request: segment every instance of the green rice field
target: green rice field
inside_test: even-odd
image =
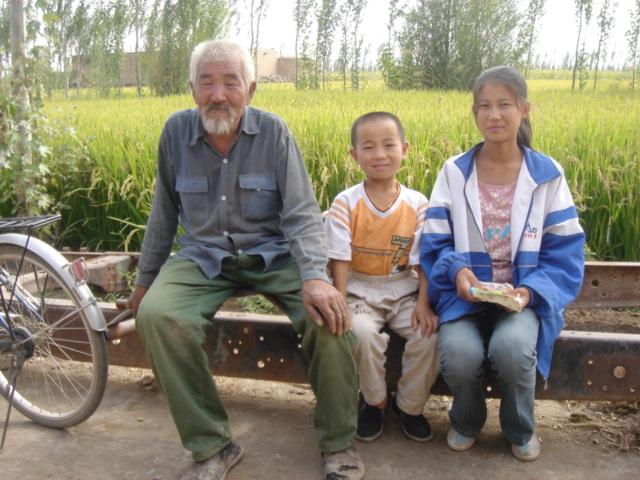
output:
[[[570,92],[570,81],[544,77],[529,81],[534,148],[552,156],[564,166],[585,229],[591,258],[607,260],[640,260],[640,96],[613,80],[600,84],[597,91]],[[171,112],[194,106],[190,96],[137,98],[130,91],[122,98],[99,99],[72,95],[68,100],[57,96],[45,105],[45,113],[54,121],[75,127],[80,137],[89,142],[88,161],[83,175],[62,186],[55,195],[64,200],[64,243],[75,248],[81,246],[103,250],[139,248],[152,197],[157,143],[162,126]],[[440,167],[449,156],[462,152],[481,140],[470,111],[471,95],[465,92],[419,91],[389,91],[373,82],[360,92],[344,92],[337,86],[327,91],[296,91],[291,84],[260,84],[252,104],[280,115],[292,130],[300,146],[321,207],[326,209],[337,192],[362,179],[359,170],[348,154],[350,124],[357,116],[372,110],[388,110],[398,115],[404,124],[411,148],[400,174],[401,182],[428,195]]]

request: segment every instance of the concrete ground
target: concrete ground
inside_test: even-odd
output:
[[[446,448],[448,398],[433,396],[425,411],[431,421],[435,436],[433,442],[421,444],[405,439],[397,422],[390,415],[386,421],[385,434],[373,443],[357,443],[358,448],[366,464],[366,480],[483,479],[508,479],[619,480],[640,478],[640,450],[635,442],[640,439],[636,412],[623,423],[632,430],[622,428],[619,413],[588,411],[585,406],[574,402],[537,401],[538,434],[543,444],[543,453],[537,462],[521,463],[513,458],[497,424],[497,401],[490,401],[490,418],[475,447],[468,452],[456,453]],[[145,370],[117,368],[111,367],[106,395],[96,413],[82,424],[66,431],[50,430],[37,425],[13,411],[4,451],[0,455],[0,480],[60,479],[69,480],[160,480],[175,479],[190,462],[190,456],[181,447],[163,397]],[[267,479],[271,480],[320,479],[320,457],[316,449],[312,424],[313,397],[307,386],[224,378],[219,378],[218,384],[230,416],[233,434],[245,451],[244,459],[228,475],[227,480]],[[4,420],[7,404],[0,398],[0,414]],[[614,441],[619,432],[621,443]]]

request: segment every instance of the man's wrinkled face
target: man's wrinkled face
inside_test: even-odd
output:
[[[236,131],[245,108],[250,102],[255,90],[255,83],[247,86],[242,74],[242,63],[239,60],[235,61],[208,62],[200,64],[195,82],[191,84],[193,98],[199,110],[205,130],[212,135],[228,135]]]

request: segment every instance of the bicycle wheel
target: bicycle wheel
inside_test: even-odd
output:
[[[26,358],[20,370],[13,398],[14,407],[27,417],[41,425],[53,428],[66,428],[82,422],[96,410],[104,393],[108,371],[106,343],[103,333],[90,328],[95,323],[96,305],[87,301],[88,286],[78,287],[60,265],[53,265],[50,259],[64,261],[60,254],[51,247],[35,239],[31,239],[29,245],[39,244],[39,249],[27,249],[23,256],[22,246],[0,241],[0,289],[20,347],[24,349]],[[0,353],[0,392],[8,401],[11,391],[9,372],[11,352]],[[0,302],[0,336],[0,340],[10,340],[5,313]],[[13,297],[11,293],[13,284],[17,283]]]

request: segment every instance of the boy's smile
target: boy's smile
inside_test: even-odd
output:
[[[356,145],[350,149],[350,153],[363,170],[367,179],[373,181],[387,181],[393,179],[407,153],[408,143],[402,139],[397,127],[392,119],[374,119],[361,124],[357,129]]]

